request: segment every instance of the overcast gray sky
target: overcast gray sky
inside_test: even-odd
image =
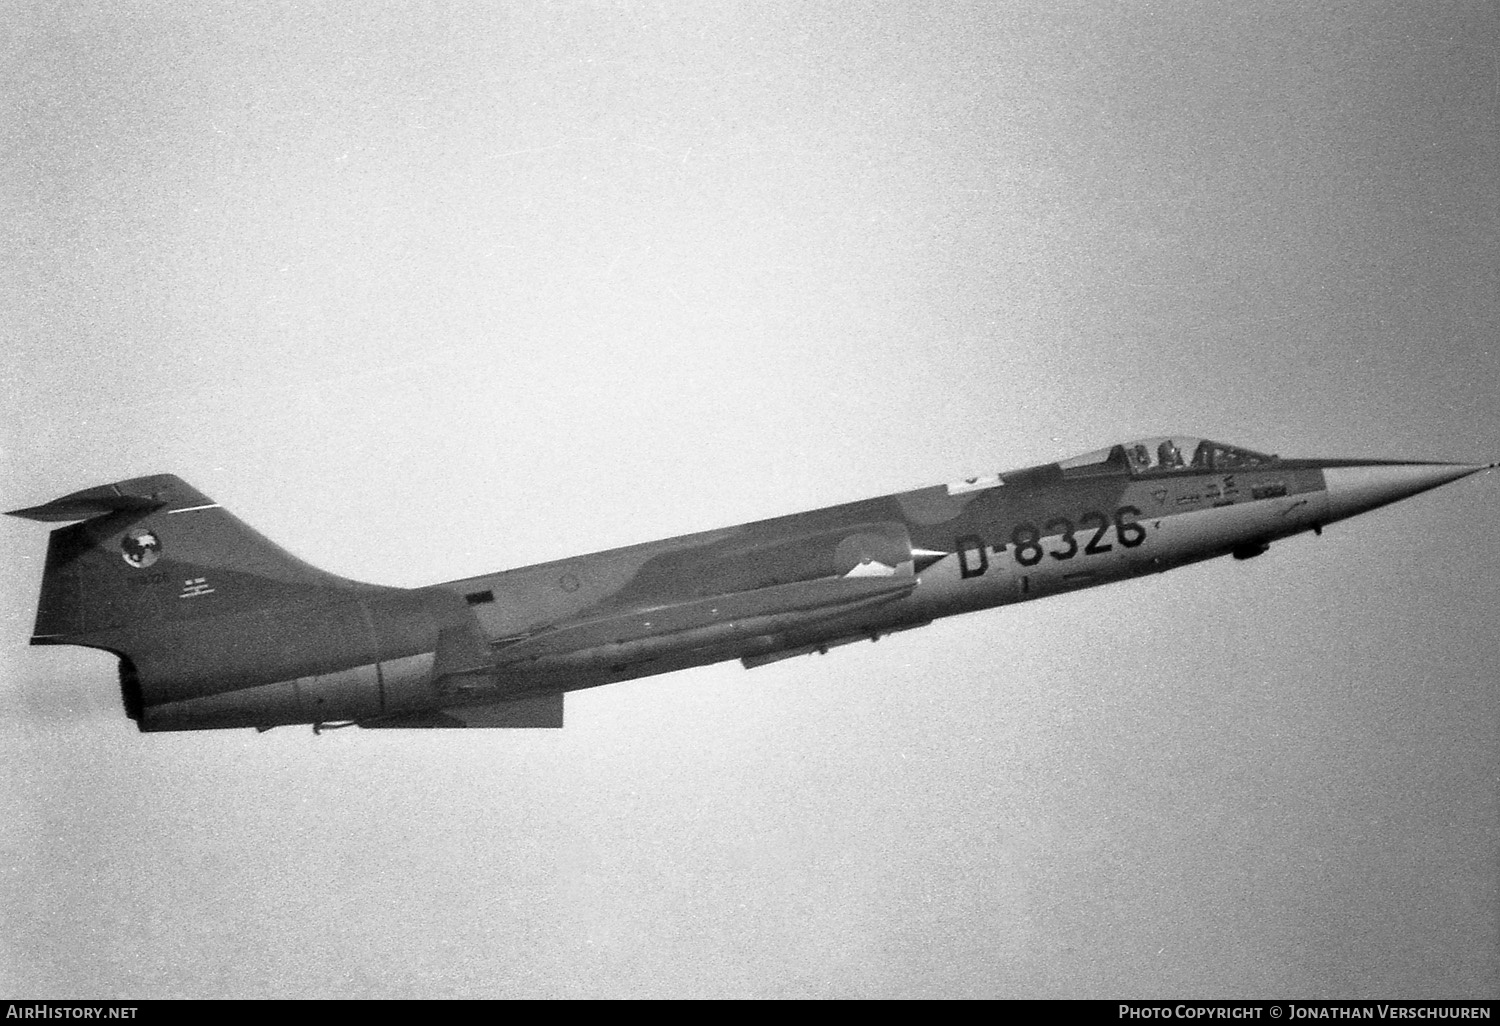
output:
[[[1288,455],[1500,460],[1500,9],[1492,3],[660,4],[16,6],[0,44],[0,509],[143,473],[176,472],[302,557],[349,577],[416,585],[1060,458],[1130,437],[1184,431]],[[1268,553],[943,622],[921,631],[748,672],[733,663],[569,696],[565,731],[138,734],[121,712],[112,656],[27,646],[46,540],[39,524],[0,523],[14,565],[0,589],[0,994],[35,996],[1497,996],[1500,992],[1500,481],[1489,473]]]

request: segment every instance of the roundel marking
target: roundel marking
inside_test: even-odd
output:
[[[580,586],[580,581],[574,574],[569,573],[562,576],[559,580],[559,585],[564,592],[574,592],[578,590]]]
[[[120,545],[123,559],[132,567],[141,568],[149,567],[157,561],[161,553],[162,547],[161,541],[154,532],[144,529],[135,529],[126,534],[122,539]]]

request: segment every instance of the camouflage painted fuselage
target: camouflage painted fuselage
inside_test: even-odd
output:
[[[1223,555],[1256,556],[1275,540],[1324,525],[1484,469],[1483,465],[1282,459],[1197,439],[1178,438],[1115,446],[1075,459],[416,589],[382,587],[341,579],[295,559],[177,477],[157,474],[79,492],[14,514],[44,521],[83,521],[53,532],[32,643],[93,646],[119,655],[125,709],[144,731],[345,722],[368,727],[561,726],[564,692],[736,658],[748,667],[923,625],[942,617],[1140,576]]]
[[[1323,524],[1328,512],[1322,468],[1279,460],[1274,466],[1251,469],[1131,473],[1123,462],[1066,470],[1055,464],[861,501],[709,532],[601,552],[439,586],[464,594],[502,669],[495,687],[520,691],[572,690],[738,657],[749,666],[926,624],[935,619],[1147,574],[1237,551],[1250,556],[1273,540]]]

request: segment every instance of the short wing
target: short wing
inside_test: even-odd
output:
[[[373,729],[452,728],[561,728],[563,724],[564,695],[560,693],[485,705],[461,706],[433,711],[419,711],[359,722],[360,727]]]

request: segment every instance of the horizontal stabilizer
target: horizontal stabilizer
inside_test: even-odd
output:
[[[466,728],[561,728],[563,724],[564,695],[560,693],[485,705],[463,706],[431,711],[415,711],[374,720],[360,721],[358,726],[369,729]]]
[[[165,501],[152,496],[123,494],[117,485],[107,485],[76,492],[41,505],[9,511],[6,515],[46,522],[66,522],[83,520],[111,513],[126,511],[148,512],[164,505]]]

